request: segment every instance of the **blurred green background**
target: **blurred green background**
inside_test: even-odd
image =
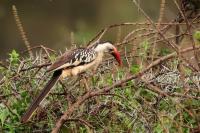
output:
[[[143,17],[138,11],[138,10],[131,0],[30,0],[32,1],[24,0],[1,0],[0,5],[0,59],[4,59],[13,48],[19,51],[25,49],[25,46],[21,38],[14,20],[12,12],[12,5],[15,5],[17,7],[19,15],[28,38],[32,46],[39,45],[44,45],[53,49],[64,49],[70,45],[70,36],[73,31],[74,35],[74,39],[76,43],[81,44],[85,43],[91,39],[103,28],[109,25],[127,22],[140,22],[145,21]],[[141,6],[155,22],[157,20],[159,13],[160,0],[139,0]],[[169,20],[175,16],[176,10],[173,3],[167,0],[167,8],[165,14],[165,19],[169,21]],[[116,35],[111,34],[108,39],[114,42]]]

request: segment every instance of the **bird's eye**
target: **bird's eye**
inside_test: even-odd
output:
[[[109,52],[113,52],[115,50],[113,48],[109,48]]]

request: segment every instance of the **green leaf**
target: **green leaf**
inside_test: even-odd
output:
[[[194,38],[199,41],[200,41],[200,31],[196,31],[194,34]]]
[[[114,84],[113,83],[113,80],[111,76],[110,75],[107,79],[107,83],[110,85]]]
[[[55,56],[54,54],[50,56],[50,59],[53,63],[56,59],[56,54]]]
[[[163,129],[161,125],[159,123],[154,129],[154,131],[152,132],[157,133],[163,133]]]
[[[166,56],[166,55],[170,54],[170,50],[166,48],[162,48],[160,51],[160,55],[162,56]]]
[[[141,45],[144,51],[144,52],[148,52],[147,51],[149,48],[149,42],[146,40],[142,42]]]
[[[125,88],[125,95],[129,97],[129,96],[133,96],[130,94],[132,93],[131,89],[127,88],[126,90]]]
[[[15,50],[11,50],[13,51],[9,54],[10,58],[9,59],[12,64],[17,64],[19,61],[19,55]]]
[[[134,74],[139,72],[140,70],[140,66],[136,64],[137,65],[132,65],[131,68],[131,73],[133,73]]]
[[[124,71],[120,70],[119,69],[118,74],[119,79],[123,78],[124,74]]]
[[[0,111],[0,118],[2,126],[3,127],[5,121],[9,114],[9,112],[7,108],[2,108]]]

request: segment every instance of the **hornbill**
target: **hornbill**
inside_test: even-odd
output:
[[[75,76],[86,71],[86,70],[91,69],[96,70],[96,69],[102,61],[103,57],[105,53],[108,53],[114,56],[120,66],[122,63],[120,56],[120,54],[114,45],[113,46],[110,42],[106,42],[104,43],[97,43],[91,46],[84,48],[79,48],[72,50],[68,51],[61,56],[57,58],[55,62],[48,68],[47,72],[49,72],[53,71],[53,75],[46,85],[42,90],[40,93],[34,100],[28,109],[22,117],[21,120],[22,124],[23,123],[27,122],[31,117],[34,112],[40,104],[45,98],[47,96],[51,89],[61,77],[61,79],[66,78],[64,77]]]

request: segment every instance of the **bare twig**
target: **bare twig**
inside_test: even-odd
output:
[[[147,71],[153,67],[161,63],[162,62],[167,60],[175,56],[177,56],[176,52],[173,53],[158,59],[153,62],[144,69],[138,73],[134,75],[128,77],[117,82],[110,86],[103,87],[102,89],[98,90],[93,90],[89,91],[85,94],[83,96],[79,96],[77,99],[77,101],[68,108],[57,122],[55,127],[52,131],[52,133],[58,133],[63,124],[71,115],[76,109],[88,99],[98,95],[102,93],[104,93],[108,92],[114,88],[120,87],[122,84],[126,83],[126,82],[141,76]],[[174,96],[183,97],[191,98],[200,99],[200,97],[186,96],[185,96],[181,94],[175,93],[177,94],[170,94],[170,96]],[[179,52],[183,53],[188,52],[194,49],[191,47],[186,49],[185,49]],[[163,95],[167,95],[168,96],[169,94],[164,93],[161,91],[160,93],[159,89],[154,89],[152,90]],[[153,86],[152,88],[154,88]]]
[[[179,11],[181,15],[184,19],[186,23],[187,29],[190,35],[191,35],[191,25],[185,14],[185,10],[183,9],[182,11],[178,4],[176,0],[173,0],[179,10]],[[194,49],[194,53],[195,59],[197,63],[198,67],[198,71],[200,68],[200,62],[198,57],[196,47],[195,49],[195,44],[194,40],[192,36],[190,36],[190,40],[192,41],[192,45]]]
[[[164,14],[165,5],[166,1],[165,0],[161,0],[160,8],[160,12],[158,21],[158,25],[156,26],[158,30],[159,28],[160,30],[160,23],[162,22]],[[156,42],[158,39],[158,34],[155,34],[155,38],[152,51],[152,56],[151,60],[153,61],[155,53],[156,46]]]

